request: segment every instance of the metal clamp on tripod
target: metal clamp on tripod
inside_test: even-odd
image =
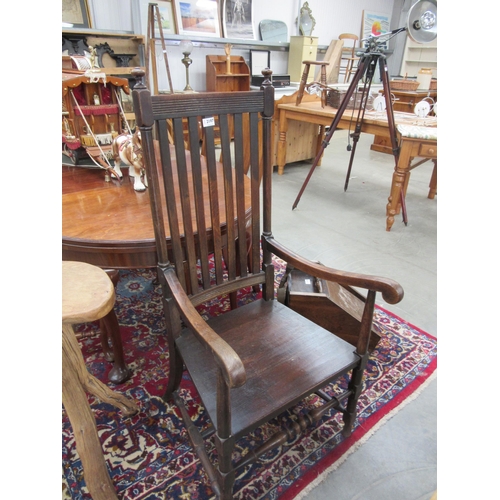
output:
[[[399,146],[394,117],[386,58],[381,46],[391,38],[400,33],[408,30],[410,37],[418,43],[431,42],[437,35],[437,0],[420,0],[410,10],[408,20],[408,27],[399,28],[390,32],[375,36],[371,36],[363,41],[367,43],[365,51],[357,54],[360,58],[356,72],[350,85],[323,140],[309,172],[293,205],[292,210],[296,208],[305,189],[312,175],[341,120],[351,98],[358,88],[359,84],[363,82],[361,93],[361,104],[358,109],[354,131],[351,135],[353,142],[344,188],[344,192],[347,190],[357,144],[360,136],[363,121],[374,75],[377,67],[379,68],[386,106],[389,134],[396,167],[399,159]],[[406,205],[403,191],[401,191],[401,204],[403,220],[407,226],[407,216]]]

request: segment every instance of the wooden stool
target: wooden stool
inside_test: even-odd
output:
[[[325,86],[327,85],[326,70],[326,66],[329,65],[329,62],[319,61],[303,61],[304,68],[296,99],[296,105],[300,105],[307,83],[307,81],[310,68],[311,65],[321,65],[321,70],[320,83]],[[322,104],[324,107],[323,101],[322,97]]]
[[[118,321],[115,312],[113,308],[99,320],[101,345],[103,350],[104,356],[106,360],[114,364],[108,375],[108,380],[116,385],[124,382],[130,377],[132,372],[125,363],[122,341]],[[105,271],[116,288],[119,277],[118,271],[109,269]],[[80,292],[79,287],[75,293]],[[76,281],[75,286],[79,285]]]
[[[94,500],[118,499],[109,475],[96,428],[96,423],[85,392],[95,395],[102,401],[121,409],[125,415],[132,415],[138,411],[137,405],[122,395],[113,391],[88,372],[72,326],[73,324],[98,320],[106,316],[113,308],[115,301],[115,293],[113,284],[107,274],[99,268],[86,263],[62,261],[62,401],[73,429],[77,451],[81,459],[87,488]]]

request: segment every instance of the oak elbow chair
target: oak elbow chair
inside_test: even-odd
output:
[[[207,473],[214,493],[220,499],[232,499],[236,474],[263,454],[293,438],[332,409],[342,412],[345,437],[351,434],[356,418],[356,404],[362,390],[363,372],[369,356],[368,349],[376,293],[380,291],[387,302],[398,303],[404,293],[399,284],[393,280],[335,270],[310,261],[290,251],[276,240],[271,229],[272,164],[271,159],[271,122],[274,106],[274,90],[269,80],[271,70],[262,71],[266,78],[261,91],[219,92],[184,94],[152,95],[142,83],[143,71],[136,68],[134,73],[138,81],[133,92],[136,122],[141,132],[144,159],[148,178],[158,257],[158,275],[162,286],[170,369],[165,400],[173,400],[181,412],[193,445]],[[368,290],[356,348],[274,299],[274,276],[273,255],[313,276]],[[237,440],[279,415],[313,393],[319,394],[324,405],[297,419],[288,429],[279,430],[258,448],[235,460],[233,454]],[[208,300],[256,285],[261,286],[262,298],[205,321],[195,307]],[[188,404],[182,398],[181,383],[184,368],[188,371],[211,423],[211,432],[200,432],[189,417]],[[190,151],[184,151],[183,120],[187,121],[188,134],[198,134],[198,118],[201,116],[206,156],[202,156],[195,141],[189,141]],[[348,386],[334,396],[321,389],[348,374]],[[217,454],[216,464],[212,463],[204,444],[205,439],[213,440]],[[214,144],[214,122],[219,125],[221,154],[219,163]],[[250,270],[246,264],[246,230],[252,234]],[[246,176],[242,152],[247,147],[250,152],[250,168]],[[172,120],[174,147],[169,147],[167,121]],[[168,220],[172,241],[167,245],[164,227]],[[259,150],[263,157],[262,183],[259,176]],[[249,127],[242,127],[245,112],[249,117]],[[213,261],[212,276],[209,265],[210,257]],[[159,141],[158,149],[153,138]]]

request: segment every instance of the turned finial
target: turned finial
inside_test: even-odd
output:
[[[134,88],[146,88],[143,79],[145,75],[145,70],[139,67],[135,67],[131,72],[131,75],[135,78],[136,82]]]
[[[264,77],[264,82],[263,80],[262,86],[267,86],[272,85],[271,79],[272,71],[270,68],[266,68],[261,71]]]

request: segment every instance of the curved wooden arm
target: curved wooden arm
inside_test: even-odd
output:
[[[401,301],[404,295],[403,289],[399,283],[391,279],[375,276],[341,271],[321,265],[304,258],[283,246],[272,237],[268,237],[263,240],[271,251],[290,265],[310,274],[311,276],[338,283],[342,285],[359,287],[370,290],[381,292],[384,300],[388,303],[395,304]]]
[[[229,388],[234,388],[243,385],[246,381],[246,372],[243,364],[240,358],[234,350],[205,322],[191,302],[181,285],[173,268],[165,270],[163,274],[169,287],[172,292],[173,298],[181,311],[181,314],[184,320],[200,341],[204,343],[210,350],[214,356],[216,362],[221,369],[225,380]]]

